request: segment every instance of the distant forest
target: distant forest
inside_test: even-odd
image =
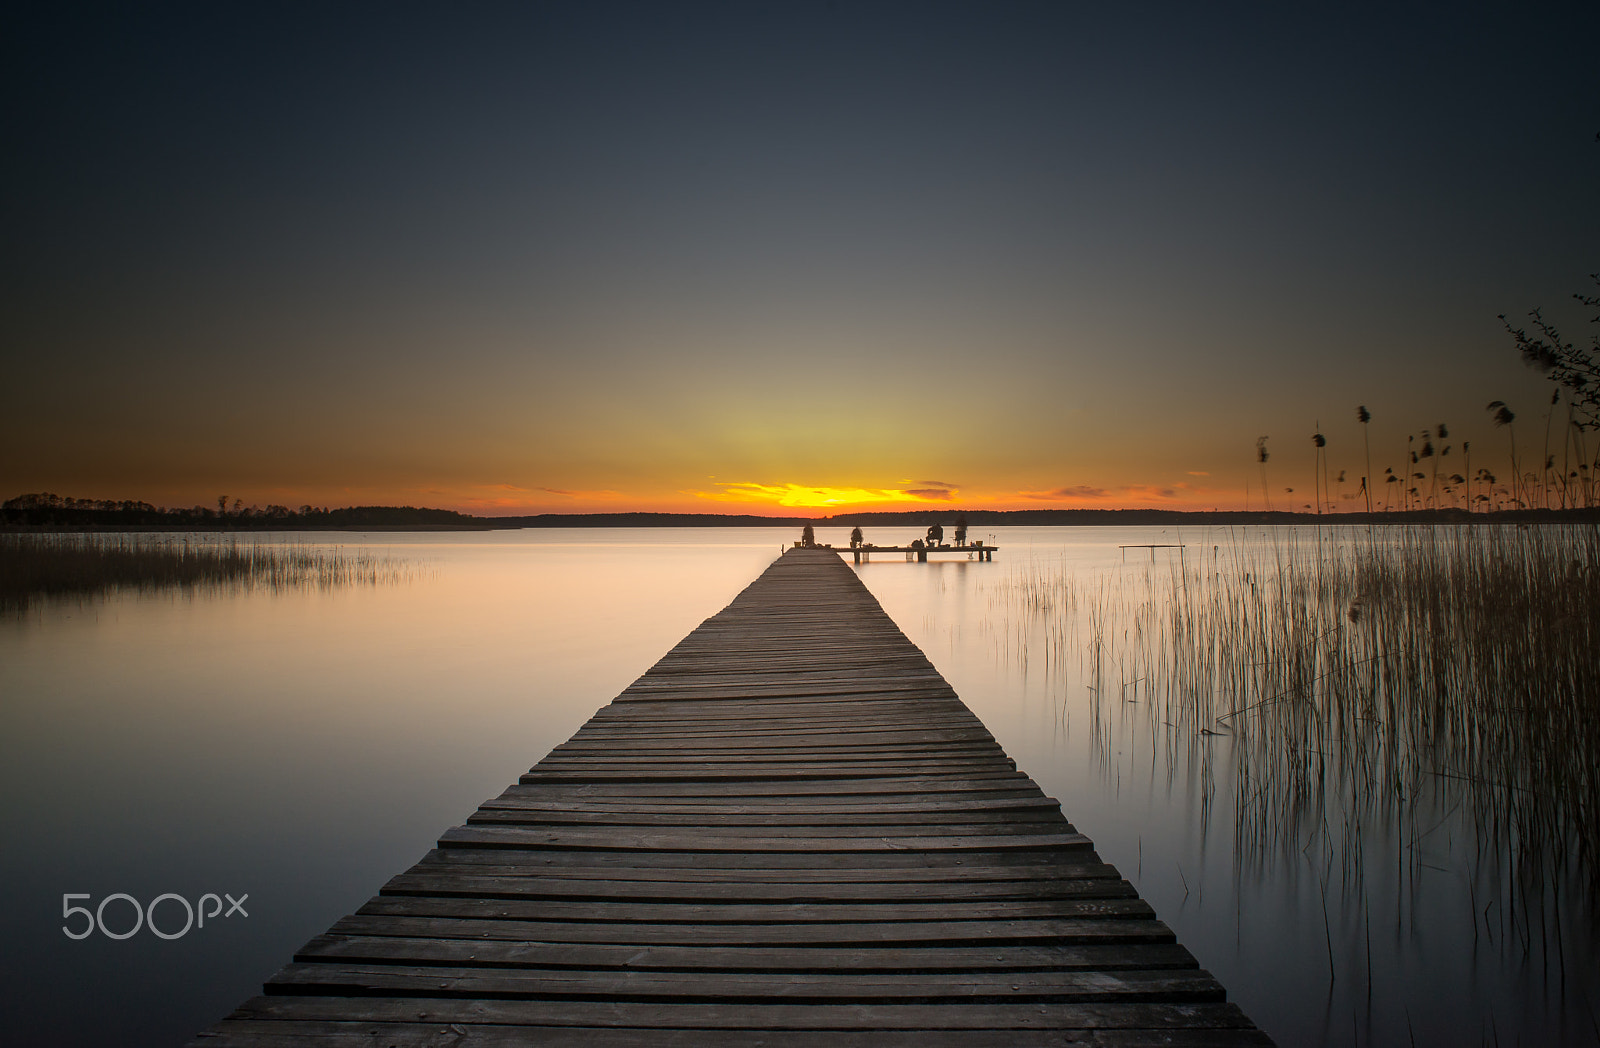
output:
[[[1315,514],[1311,512],[1211,511],[1181,511],[1150,509],[992,510],[929,509],[842,513],[823,517],[653,513],[548,514],[518,517],[479,518],[500,527],[523,528],[552,527],[706,527],[711,526],[918,527],[964,521],[972,528],[1004,526],[1137,526],[1191,524],[1241,524],[1467,523],[1472,521],[1517,522],[1600,522],[1600,509],[1524,510],[1468,513],[1465,509],[1417,510],[1408,512]]]
[[[334,509],[305,505],[296,510],[282,505],[248,506],[219,497],[217,506],[165,509],[145,502],[67,498],[51,493],[19,495],[0,504],[0,525],[22,528],[112,528],[178,530],[279,530],[404,528],[419,529],[485,529],[508,526],[448,510],[411,507],[353,507]]]
[[[1517,510],[1470,514],[1463,509],[1419,510],[1409,512],[1328,514],[1245,511],[1179,511],[1148,509],[1102,509],[993,511],[930,507],[916,510],[843,513],[824,517],[648,512],[552,514],[486,517],[433,508],[369,506],[332,509],[304,505],[297,509],[276,505],[257,507],[219,497],[217,505],[165,510],[144,502],[68,498],[50,493],[19,495],[0,504],[0,527],[15,529],[246,530],[474,530],[566,527],[839,527],[924,527],[963,520],[972,528],[1004,526],[1119,526],[1205,524],[1462,523],[1470,521],[1521,522],[1600,522],[1600,509]]]

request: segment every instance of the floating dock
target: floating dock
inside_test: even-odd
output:
[[[904,554],[909,561],[914,554],[917,561],[926,562],[930,553],[952,554],[956,553],[965,554],[971,559],[990,562],[999,547],[978,542],[971,544],[948,545],[879,546],[868,544],[838,548],[828,545],[796,543],[794,549],[820,549],[842,554],[848,552],[852,554],[855,563],[861,563],[864,557],[870,558],[870,554]]]
[[[513,785],[439,840],[437,848],[304,948],[251,999],[193,1043],[208,1046],[681,1046],[787,1045],[802,1048],[1014,1048],[1059,1044],[1270,1045],[1121,876],[1006,754],[833,550],[793,549]]]

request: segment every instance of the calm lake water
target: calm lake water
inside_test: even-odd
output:
[[[795,537],[792,529],[650,529],[270,537],[274,541],[358,549],[408,565],[399,582],[325,590],[138,595],[44,606],[0,622],[0,864],[5,977],[0,1027],[7,1043],[165,1045],[180,1043],[246,998],[305,941],[360,905],[484,799],[495,795],[748,583]],[[1272,853],[1237,847],[1227,738],[1176,738],[1132,703],[1097,704],[1076,664],[1044,658],[1049,624],[1006,600],[1007,579],[1059,568],[1116,586],[1166,570],[1172,551],[1119,550],[1125,544],[1271,541],[1235,531],[1017,528],[975,531],[1004,547],[993,562],[876,560],[857,568],[865,583],[1006,748],[1125,875],[1254,1020],[1283,1044],[1597,1043],[1598,961],[1589,915],[1568,896],[1559,964],[1507,926],[1471,831],[1446,791],[1417,803],[1438,808],[1426,834],[1363,826],[1359,876],[1313,847]],[[161,895],[241,899],[242,909],[166,941],[144,929],[120,942],[96,933],[77,942],[62,932],[65,893],[87,895],[90,908],[118,892],[147,904]],[[112,931],[133,926],[132,904],[113,899],[101,914]],[[155,912],[169,935],[185,925],[185,902],[168,900]],[[914,538],[914,530],[881,528],[868,536],[882,545]],[[819,529],[819,541],[845,545],[845,530]]]

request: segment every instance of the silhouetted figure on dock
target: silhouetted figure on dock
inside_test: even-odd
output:
[[[864,544],[864,538],[862,530],[858,525],[852,529],[850,536],[850,544],[851,548],[857,548]]]
[[[816,546],[815,538],[814,527],[808,524],[803,527],[801,536],[800,545],[807,548]]]
[[[942,543],[944,535],[942,526],[938,524],[933,524],[928,528],[926,545],[930,547],[936,547]]]
[[[967,536],[968,526],[964,517],[959,517],[955,525],[954,534],[954,541],[956,546],[960,547],[965,545]]]

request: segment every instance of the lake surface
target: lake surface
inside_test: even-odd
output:
[[[403,578],[383,585],[267,592],[134,594],[40,607],[0,622],[0,809],[5,982],[0,1027],[16,1043],[163,1045],[180,1043],[248,997],[308,939],[359,906],[485,799],[498,793],[747,584],[795,537],[792,529],[721,528],[271,536],[269,540],[359,550],[404,561]],[[1173,734],[1133,702],[1095,700],[1081,665],[1058,656],[1059,626],[1010,600],[1007,580],[1062,568],[1103,585],[1135,585],[1167,569],[1173,551],[1118,549],[1127,544],[1272,541],[1264,532],[1017,528],[973,531],[1003,546],[993,563],[881,557],[857,568],[864,582],[1007,749],[1137,888],[1255,1021],[1284,1044],[1596,1043],[1597,955],[1586,909],[1570,897],[1550,918],[1564,928],[1559,965],[1495,911],[1497,883],[1447,792],[1417,801],[1438,811],[1426,834],[1362,826],[1358,871],[1320,846],[1276,851],[1237,846],[1228,738]],[[158,927],[172,934],[203,895],[241,899],[242,910],[165,940],[143,928],[124,940],[63,934],[63,894],[91,908],[117,892],[147,904],[163,894]],[[114,933],[134,925],[132,903],[113,899],[101,918]],[[910,540],[915,530],[879,528],[868,536],[882,545]],[[818,541],[845,545],[845,531],[821,528]]]

